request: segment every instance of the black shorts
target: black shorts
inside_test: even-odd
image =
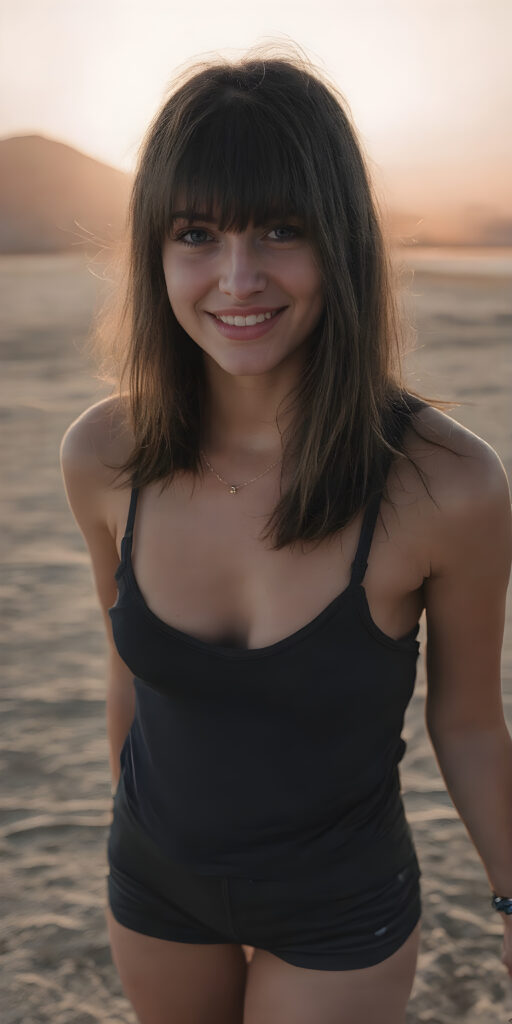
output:
[[[347,970],[372,966],[392,955],[408,938],[421,916],[420,869],[416,856],[384,882],[356,894],[346,892],[331,870],[319,872],[317,877],[304,880],[268,880],[200,875],[184,865],[170,861],[140,827],[127,803],[122,777],[114,801],[113,817],[108,838],[108,902],[113,915],[119,923],[137,932],[166,940],[195,943],[236,943],[264,949],[295,966],[325,970]]]

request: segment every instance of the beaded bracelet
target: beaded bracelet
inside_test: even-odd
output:
[[[512,898],[507,898],[498,896],[493,890],[491,905],[496,911],[502,912],[508,915],[512,915]]]

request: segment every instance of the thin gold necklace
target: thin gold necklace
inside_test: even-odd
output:
[[[203,450],[201,449],[201,453],[209,470],[215,474],[219,481],[227,485],[229,489],[229,494],[237,494],[241,488],[259,479],[267,473],[282,460],[282,456],[262,473],[248,481],[236,486],[223,479],[214,469],[208,460]]]

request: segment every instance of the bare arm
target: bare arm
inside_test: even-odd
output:
[[[101,403],[88,410],[70,425],[63,436],[60,448],[60,462],[68,503],[89,550],[95,586],[104,620],[108,643],[106,713],[110,763],[113,789],[117,787],[120,775],[120,753],[134,716],[135,700],[132,672],[121,659],[114,644],[108,608],[116,602],[117,590],[114,574],[119,563],[119,558],[114,537],[109,527],[106,506],[107,488],[106,471],[98,459],[98,453],[104,446],[105,431],[102,432],[102,418],[98,413]],[[111,457],[106,453],[107,461],[114,461]]]
[[[506,594],[511,558],[510,496],[503,467],[495,452],[477,438],[473,454],[462,460],[454,478],[444,487],[441,513],[438,517],[432,550],[431,575],[425,583],[425,601],[427,621],[427,689],[426,723],[438,763],[451,797],[482,860],[492,889],[501,895],[512,896],[512,741],[505,722],[501,693],[500,658],[504,626]]]

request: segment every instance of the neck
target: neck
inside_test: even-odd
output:
[[[296,387],[300,353],[294,353],[295,359],[285,360],[270,372],[254,373],[241,376],[226,372],[218,363],[206,356],[204,361],[206,376],[205,426],[202,447],[207,455],[234,458],[271,462],[282,454],[282,435],[290,423],[295,411],[291,401]]]

